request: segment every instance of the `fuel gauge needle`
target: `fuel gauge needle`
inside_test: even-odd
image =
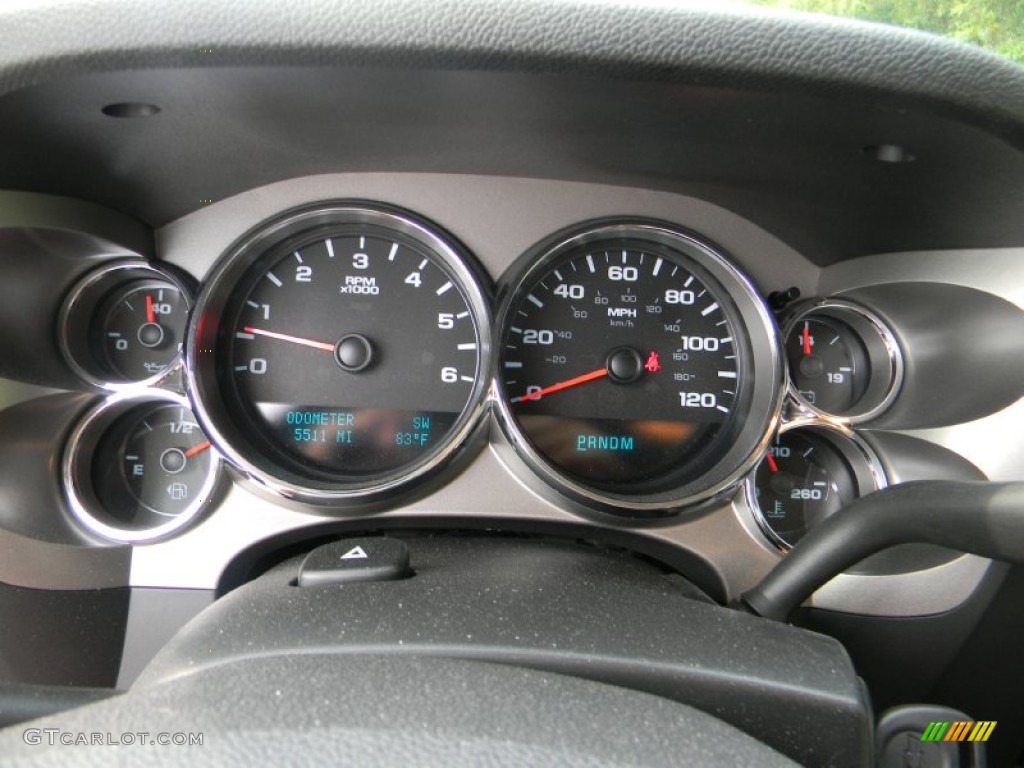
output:
[[[190,458],[211,447],[211,441],[207,440],[184,452],[185,458]]]
[[[332,352],[335,350],[335,344],[327,342],[323,342],[276,332],[245,326],[242,330],[246,333],[258,335],[312,348]]]
[[[812,354],[812,350],[811,339],[809,331],[809,322],[805,321],[803,327],[802,337],[803,349],[803,353],[806,357]]]
[[[148,323],[155,323],[155,313],[154,309],[152,296],[147,294],[146,297],[146,315]]]

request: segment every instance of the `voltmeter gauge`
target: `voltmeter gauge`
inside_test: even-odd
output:
[[[72,512],[85,528],[106,538],[118,541],[146,541],[164,536],[183,527],[213,503],[219,475],[219,459],[183,398],[161,394],[158,400],[148,396],[108,401],[87,414],[72,437],[65,465],[65,482]]]
[[[763,458],[747,483],[748,501],[760,526],[770,541],[783,550],[789,549],[815,525],[861,496],[884,486],[885,479],[877,459],[869,446],[849,430],[833,426],[796,424],[783,428],[767,449]]]
[[[798,403],[811,412],[853,422],[867,421],[881,414],[896,397],[902,380],[903,364],[899,346],[892,332],[880,318],[866,308],[849,301],[831,299],[814,301],[798,306],[785,323],[785,351],[788,362],[791,394]]]

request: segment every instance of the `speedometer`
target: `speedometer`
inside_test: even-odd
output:
[[[322,503],[365,499],[399,488],[447,462],[482,415],[489,347],[487,306],[477,273],[468,255],[433,228],[403,212],[361,204],[320,206],[286,215],[247,238],[220,263],[199,299],[189,349],[199,415],[226,456],[248,475],[286,496]]]
[[[656,223],[628,222],[601,225],[557,237],[527,255],[523,273],[503,290],[497,382],[505,434],[530,467],[559,491],[589,504],[636,512],[666,510],[705,499],[734,484],[756,460],[781,407],[782,367],[772,319],[752,286],[715,248],[691,235]]]

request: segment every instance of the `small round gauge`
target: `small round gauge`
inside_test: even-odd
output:
[[[91,411],[82,421],[73,436],[65,467],[65,481],[73,513],[86,528],[106,538],[118,541],[140,541],[158,538],[180,529],[212,503],[220,462],[183,398],[161,394],[158,401],[147,396],[108,401]]]
[[[902,377],[902,357],[894,336],[881,320],[868,310],[852,302],[837,300],[818,301],[801,305],[785,324],[785,346],[792,394],[800,404],[815,413],[859,422],[868,420],[880,414],[895,399]]]
[[[101,310],[95,322],[94,335],[96,346],[102,350],[107,369],[123,381],[142,381],[165,373],[180,355],[188,310],[188,301],[175,285],[165,280],[137,280],[115,293]]]
[[[779,408],[781,365],[768,313],[749,282],[710,245],[654,222],[611,223],[557,237],[526,255],[526,271],[506,292],[500,323],[501,342],[496,383],[506,435],[527,464],[556,489],[585,503],[633,513],[661,513],[710,497],[727,486],[755,460]]]
[[[366,500],[398,489],[446,463],[482,418],[489,350],[489,317],[477,269],[458,247],[424,223],[403,212],[360,204],[327,204],[290,213],[243,240],[218,264],[198,302],[188,349],[199,415],[226,455],[249,476],[281,495],[323,504]]]
[[[110,262],[91,272],[76,285],[65,302],[59,324],[61,349],[71,368],[86,382],[98,388],[112,390],[140,384],[154,384],[176,370],[180,361],[191,298],[190,280],[170,267],[135,259]]]
[[[868,446],[850,431],[830,426],[811,426],[796,424],[791,428],[784,428],[768,448],[748,483],[748,498],[762,529],[772,542],[783,549],[789,549],[817,523],[838,511],[861,495],[884,486],[884,477],[877,460]]]

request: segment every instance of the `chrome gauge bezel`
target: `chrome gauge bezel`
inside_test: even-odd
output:
[[[720,286],[732,303],[748,339],[749,411],[730,447],[710,470],[681,486],[666,491],[640,495],[609,492],[593,488],[568,475],[542,454],[525,435],[511,410],[497,351],[492,376],[496,416],[500,428],[495,447],[505,462],[523,481],[559,502],[570,501],[580,514],[599,512],[633,519],[672,519],[684,509],[694,509],[733,490],[756,463],[767,446],[782,413],[785,391],[785,369],[774,318],[752,281],[731,262],[722,249],[689,230],[665,221],[634,218],[619,218],[594,221],[563,230],[529,249],[507,272],[499,288],[495,345],[504,344],[517,303],[529,286],[550,269],[552,264],[574,249],[602,240],[628,238],[674,249],[691,259]]]
[[[95,314],[106,298],[120,287],[136,281],[149,279],[166,281],[179,292],[189,313],[194,305],[194,286],[188,278],[172,267],[137,258],[111,260],[88,273],[74,286],[63,303],[58,319],[58,346],[65,361],[78,378],[97,391],[114,392],[164,386],[173,390],[179,390],[184,356],[184,336],[174,358],[164,371],[140,380],[125,380],[117,379],[104,372],[102,364],[96,359],[89,337]]]
[[[370,506],[412,491],[448,467],[468,450],[483,446],[474,436],[481,433],[487,409],[488,374],[491,364],[491,320],[489,280],[470,252],[433,224],[408,211],[375,202],[344,200],[312,203],[284,213],[254,228],[237,240],[217,262],[196,301],[187,336],[185,372],[194,412],[203,428],[242,482],[258,493],[276,499],[321,508],[356,508]],[[301,476],[259,450],[243,433],[231,417],[215,369],[214,349],[223,312],[236,283],[281,243],[309,232],[362,224],[393,231],[418,243],[438,258],[444,270],[456,279],[475,319],[478,348],[477,367],[470,396],[465,407],[439,449],[432,450],[425,459],[369,481],[330,481]]]
[[[885,321],[870,309],[853,301],[837,298],[821,298],[798,303],[787,313],[782,322],[783,348],[801,321],[813,316],[835,319],[847,325],[857,334],[867,351],[870,367],[870,378],[865,393],[850,411],[843,413],[834,413],[818,408],[801,395],[791,376],[787,358],[785,364],[789,397],[803,411],[811,416],[852,425],[864,424],[880,416],[894,403],[902,385],[905,365],[902,350],[896,336]]]
[[[888,487],[887,477],[879,457],[871,445],[846,424],[832,420],[813,418],[800,418],[780,424],[777,434],[781,435],[792,431],[811,431],[828,442],[846,461],[856,481],[858,497]],[[755,464],[743,482],[744,499],[758,529],[767,541],[782,554],[788,553],[792,546],[777,534],[762,511],[757,500],[756,485],[756,473],[763,460],[763,455]]]
[[[82,414],[69,436],[61,464],[61,478],[64,497],[72,517],[86,531],[113,542],[139,544],[154,542],[165,539],[190,525],[205,512],[211,509],[223,477],[222,461],[214,448],[212,456],[211,469],[196,495],[197,499],[182,512],[161,525],[141,530],[129,530],[103,521],[102,506],[92,487],[91,474],[93,455],[106,430],[121,416],[140,406],[157,405],[173,405],[192,410],[186,396],[164,390],[144,389],[116,393],[94,405]]]

